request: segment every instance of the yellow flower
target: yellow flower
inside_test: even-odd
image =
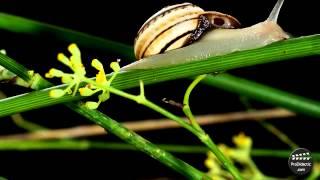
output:
[[[48,73],[45,74],[46,79],[47,78],[60,77],[62,77],[64,74],[65,73],[57,69],[53,68],[51,68]]]
[[[90,96],[94,94],[96,92],[87,87],[82,87],[84,88],[80,88],[79,91],[80,95],[83,96]]]
[[[120,65],[119,64],[120,60],[115,61],[117,62],[111,62],[110,64],[110,68],[115,72],[119,72],[120,70]]]
[[[58,61],[59,61],[67,66],[71,68],[71,64],[69,58],[68,58],[62,53],[58,53],[57,57]]]
[[[237,147],[241,148],[250,149],[252,145],[252,139],[248,136],[247,136],[242,132],[240,133],[236,136],[233,137],[233,141]]]
[[[57,56],[58,61],[59,61],[70,68],[74,73],[72,74],[65,73],[62,71],[58,70],[54,68],[50,69],[48,73],[45,74],[45,77],[50,78],[56,77],[60,77],[63,83],[65,83],[69,85],[64,92],[69,94],[73,92],[73,95],[75,95],[81,82],[85,79],[85,76],[86,72],[84,67],[82,63],[80,50],[79,49],[75,43],[68,45],[68,49],[71,54],[69,58],[65,55],[63,53],[59,53]],[[54,92],[54,90],[51,94],[52,97],[58,97],[65,94],[59,91]]]
[[[99,71],[97,75],[96,76],[96,80],[97,84],[101,84],[102,85],[106,83],[107,83],[106,75],[102,64],[98,59],[93,59],[91,65]]]

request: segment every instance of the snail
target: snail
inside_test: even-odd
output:
[[[208,57],[222,55],[238,51],[247,50],[262,47],[277,41],[288,39],[289,36],[277,23],[278,16],[284,0],[278,0],[268,18],[264,21],[245,28],[239,28],[240,24],[237,19],[229,15],[214,11],[204,11],[201,8],[190,3],[185,3],[169,6],[162,9],[147,20],[142,26],[138,32],[135,40],[134,47],[135,55],[138,60],[122,68],[123,71],[131,70],[156,68],[190,62]]]

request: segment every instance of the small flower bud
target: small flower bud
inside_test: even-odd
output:
[[[69,52],[74,56],[76,56],[80,57],[81,55],[80,51],[76,44],[74,43],[73,43],[69,45],[68,48]]]
[[[94,94],[94,91],[90,89],[87,87],[82,87],[84,88],[80,88],[79,91],[81,96],[90,96]]]
[[[49,92],[49,96],[54,98],[58,98],[63,96],[65,93],[65,91],[61,89],[55,89],[53,90],[52,90]]]
[[[111,62],[110,65],[111,69],[115,72],[119,72],[120,71],[120,67],[119,62]]]
[[[85,106],[89,109],[97,109],[99,105],[97,102],[89,101],[88,100],[85,104]]]
[[[104,69],[102,63],[97,59],[93,59],[91,63],[92,67],[93,67],[100,71]]]
[[[6,55],[6,50],[5,49],[1,49],[0,52],[2,54]]]
[[[64,75],[64,77],[63,75],[61,79],[62,83],[67,84],[71,83],[73,80],[73,78],[69,75]]]
[[[233,141],[237,147],[242,148],[251,148],[252,143],[252,139],[248,136],[247,136],[242,132],[238,135],[233,137]]]
[[[64,64],[68,66],[70,66],[71,65],[69,60],[63,53],[59,53],[57,56],[58,61],[59,61]]]
[[[63,72],[57,69],[53,68],[51,68],[48,73],[45,74],[45,77],[49,78],[56,77],[61,77],[65,74]]]

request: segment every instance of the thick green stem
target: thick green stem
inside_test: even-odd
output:
[[[176,158],[171,154],[165,151],[164,151],[135,133],[122,126],[122,125],[98,111],[88,109],[72,103],[66,105],[76,112],[86,117],[90,120],[106,129],[128,143],[133,145],[140,150],[163,163],[164,164],[180,173],[190,179],[210,179],[206,175],[181,160]]]

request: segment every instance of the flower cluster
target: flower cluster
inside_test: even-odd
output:
[[[81,57],[81,53],[79,49],[76,44],[72,44],[67,48],[71,54],[69,58],[65,55],[63,53],[59,53],[57,57],[58,61],[69,67],[74,73],[66,73],[60,70],[53,68],[50,69],[48,73],[46,73],[45,77],[49,78],[57,77],[62,79],[62,83],[68,84],[67,88],[63,89],[57,89],[51,90],[49,95],[54,98],[58,98],[63,96],[66,94],[70,94],[75,95],[79,90],[80,96],[90,96],[98,92],[101,92],[98,98],[99,98],[98,102],[88,101],[84,104],[91,109],[96,109],[100,104],[100,103],[105,101],[109,98],[110,94],[108,90],[110,86],[112,81],[120,70],[119,61],[113,62],[109,65],[114,72],[108,81],[106,76],[104,68],[101,62],[97,59],[93,59],[91,64],[94,68],[98,70],[98,72],[96,75],[95,81],[90,79],[86,77],[86,73],[85,68],[83,65]],[[84,87],[79,88],[81,83],[87,83]]]
[[[252,139],[248,136],[247,136],[243,133],[239,133],[239,134],[233,137],[233,141],[236,147],[234,148],[229,147],[223,144],[219,145],[220,150],[222,151],[224,155],[225,155],[233,161],[236,162],[240,163],[243,167],[242,171],[242,175],[249,177],[260,177],[256,179],[258,179],[264,175],[257,169],[257,168],[252,160],[250,155],[252,146]],[[214,179],[222,179],[231,178],[231,176],[222,166],[219,162],[215,155],[211,152],[209,152],[205,161],[205,165],[209,170],[208,175]]]

